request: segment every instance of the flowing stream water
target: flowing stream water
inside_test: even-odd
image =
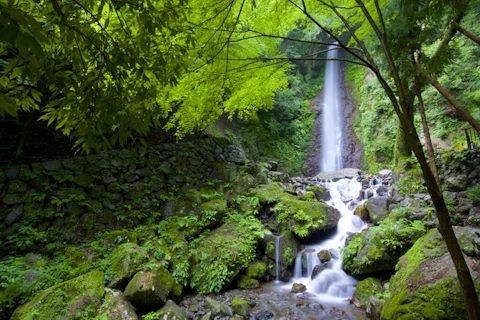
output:
[[[336,45],[330,45],[329,48],[326,66],[324,86],[323,97],[322,120],[321,150],[320,168],[322,172],[339,170],[343,167],[342,158],[342,134],[343,122],[340,90],[341,86],[341,62],[333,59],[338,59],[339,52]]]

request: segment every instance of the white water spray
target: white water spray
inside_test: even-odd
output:
[[[280,281],[280,254],[281,250],[280,245],[281,236],[276,236],[275,239],[275,261],[276,277],[275,279],[277,282]]]
[[[320,170],[323,172],[339,170],[343,167],[342,154],[342,109],[340,95],[341,69],[340,62],[332,59],[338,59],[338,50],[336,45],[330,45],[326,65],[323,99],[322,118],[321,151]]]

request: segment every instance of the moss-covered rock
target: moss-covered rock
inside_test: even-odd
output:
[[[122,292],[106,288],[105,291],[105,296],[102,304],[98,310],[97,315],[93,320],[137,320],[138,318],[132,306],[125,298]]]
[[[263,236],[265,230],[260,221],[251,216],[242,216],[238,214],[234,214],[229,217],[225,224],[203,237],[194,246],[190,257],[191,273],[190,286],[199,293],[203,293],[219,292],[223,287],[228,285],[248,264],[255,256],[255,252],[259,241]]]
[[[261,280],[264,276],[266,271],[266,267],[267,267],[265,263],[261,261],[255,261],[257,262],[250,263],[248,266],[246,271],[246,275],[250,278]]]
[[[283,189],[280,183],[276,182],[275,183],[265,184],[260,185],[255,188],[250,189],[249,192],[250,195],[258,198],[260,203],[264,205],[276,203],[284,199],[295,199],[295,196],[288,193]]]
[[[278,203],[273,209],[278,213],[278,220],[283,230],[288,230],[301,237],[305,238],[311,236],[315,231],[332,229],[336,226],[340,217],[340,212],[336,209],[323,203],[290,199],[285,199]]]
[[[363,208],[368,212],[368,216],[371,221],[375,224],[384,219],[389,214],[390,198],[381,196],[371,198],[364,203]]]
[[[390,281],[390,298],[386,300],[381,314],[383,319],[467,319],[468,317],[461,289],[456,275],[455,268],[442,237],[436,229],[432,229],[415,243],[411,249],[402,257],[396,267],[397,272]],[[480,280],[480,273],[477,266],[478,262],[467,256],[466,260],[468,264],[478,292]],[[466,232],[471,232],[470,228],[454,227],[458,239]]]
[[[233,316],[233,312],[231,308],[223,302],[215,300],[210,298],[206,298],[205,301],[205,309],[211,312],[214,317],[220,316],[221,317],[231,317]]]
[[[156,313],[159,315],[159,319],[174,320],[187,320],[189,319],[184,310],[181,308],[171,300],[166,301],[168,302]]]
[[[260,285],[259,281],[255,279],[251,278],[247,275],[240,275],[238,278],[237,283],[237,287],[241,289],[249,289],[258,288]]]
[[[329,200],[330,197],[329,192],[327,189],[321,186],[309,186],[307,190],[313,192],[315,197],[318,201],[325,201]]]
[[[49,319],[78,319],[93,318],[101,304],[101,300],[105,294],[104,279],[104,273],[96,270],[79,277],[63,282],[48,289],[35,296],[31,301],[16,309],[11,318],[12,320]]]
[[[356,291],[354,297],[358,302],[362,308],[367,308],[370,302],[370,297],[375,296],[382,292],[383,288],[381,282],[378,278],[369,277],[363,280],[358,283]]]
[[[148,261],[149,257],[147,253],[141,248],[137,244],[131,243],[124,243],[115,249],[109,258],[110,263],[110,267],[113,272],[113,276],[111,280],[108,285],[110,287],[115,287],[123,282],[127,280],[135,274],[138,270],[140,266]]]
[[[389,271],[395,270],[395,266],[398,259],[412,246],[414,242],[424,234],[426,230],[422,222],[418,221],[409,221],[403,218],[398,220],[390,219],[390,218],[383,221],[377,226],[372,227],[352,236],[346,247],[342,251],[344,268],[348,273],[355,274],[371,274],[376,272]]]
[[[136,307],[142,309],[153,310],[164,305],[170,296],[179,296],[182,292],[182,287],[168,271],[160,264],[157,264],[149,270],[137,272],[128,284],[124,292],[126,298]]]
[[[243,316],[241,317],[247,318],[250,316],[250,312],[252,307],[250,302],[246,300],[236,297],[235,296],[232,300],[232,304],[233,312],[238,315]]]
[[[115,245],[117,245],[125,243],[132,243],[137,244],[138,233],[134,232],[124,229],[121,230],[114,230],[109,232],[105,235],[103,237],[103,244],[106,245],[110,244]]]
[[[83,251],[77,247],[69,246],[65,253],[66,261],[71,267],[76,269],[83,273],[84,272],[91,268],[94,257],[92,254]]]

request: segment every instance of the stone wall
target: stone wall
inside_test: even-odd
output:
[[[52,160],[26,165],[13,166],[0,169],[0,258],[14,250],[28,250],[31,245],[41,243],[47,245],[51,242],[72,242],[79,237],[83,237],[110,229],[118,229],[126,227],[133,222],[143,223],[160,219],[166,213],[165,204],[192,188],[199,189],[216,181],[228,181],[240,165],[244,165],[246,160],[243,151],[225,139],[217,138],[210,138],[188,142],[165,144],[131,150],[114,150],[93,155]]]

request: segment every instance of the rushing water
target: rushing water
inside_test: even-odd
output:
[[[280,245],[281,236],[276,236],[275,239],[275,269],[276,275],[275,279],[277,282],[280,281],[280,254],[281,250]]]
[[[342,158],[342,124],[343,120],[342,115],[342,109],[340,95],[341,69],[340,62],[335,60],[329,60],[338,58],[338,50],[336,45],[329,46],[328,59],[326,66],[323,97],[321,147],[321,154],[320,167],[322,172],[339,170],[343,167]]]
[[[354,179],[342,179],[336,182],[329,182],[325,185],[329,190],[332,199],[326,203],[339,210],[341,216],[335,233],[328,238],[318,243],[307,245],[301,253],[296,257],[293,278],[288,284],[283,285],[285,289],[290,289],[293,283],[301,283],[305,285],[308,292],[315,295],[315,299],[323,303],[337,304],[343,304],[352,298],[356,288],[357,282],[354,278],[346,274],[342,268],[342,260],[339,249],[344,246],[346,238],[352,233],[358,233],[367,226],[366,223],[354,214],[354,210],[361,202],[353,199],[358,199],[361,189],[361,183]],[[331,253],[332,259],[327,262],[321,263],[318,254],[322,250],[327,250]],[[312,275],[314,268],[322,265],[323,269],[312,280]]]

